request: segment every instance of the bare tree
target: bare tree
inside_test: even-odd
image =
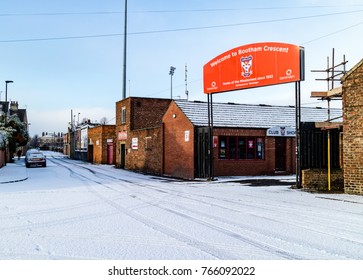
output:
[[[40,145],[40,139],[38,135],[36,134],[32,137],[31,138],[29,143],[30,147],[34,148],[38,148]]]
[[[100,124],[104,125],[107,124],[108,121],[106,117],[102,117],[100,121]]]

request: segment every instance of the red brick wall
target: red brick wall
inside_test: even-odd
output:
[[[103,125],[98,127],[90,128],[88,130],[88,139],[90,143],[92,140],[93,148],[93,159],[91,159],[92,162],[100,164],[107,164],[107,147],[110,143],[107,142],[108,139],[112,139],[112,144],[114,147],[114,157],[113,162],[115,162],[115,145],[116,141],[115,126],[113,125]]]
[[[164,125],[164,155],[165,165],[164,174],[169,176],[178,177],[189,179],[194,178],[194,167],[195,169],[194,154],[195,150],[194,143],[195,138],[193,125],[173,102],[169,108],[163,119]],[[213,149],[214,157],[214,172],[215,176],[236,176],[275,175],[275,137],[266,137],[266,129],[252,129],[214,128],[214,136],[241,136],[262,137],[265,141],[265,155],[263,160],[227,160],[219,159],[219,152],[218,147]],[[286,138],[286,170],[285,174],[291,174],[295,172],[295,138]],[[185,142],[185,131],[190,130],[190,137],[189,142]]]
[[[127,139],[123,140],[116,139],[116,165],[120,167],[120,161],[121,157],[120,152],[120,144],[126,144],[126,155],[125,168],[131,170],[160,175],[162,174],[162,117],[166,111],[171,101],[167,99],[143,98],[131,97],[116,103],[116,138],[120,131],[125,131],[127,134]],[[126,109],[126,124],[121,124],[121,113],[124,106]],[[132,138],[138,138],[138,149],[132,149]]]
[[[102,127],[100,126],[92,128],[90,128],[88,130],[88,139],[89,143],[92,143],[93,149],[93,159],[91,159],[91,162],[96,163],[102,163]],[[99,143],[98,145],[96,144]]]
[[[363,195],[363,115],[363,60],[355,66],[343,80],[343,162],[344,184],[344,189],[346,193]]]
[[[162,118],[168,108],[171,101],[168,99],[139,98],[138,98],[131,98],[130,102],[131,110],[130,114],[131,122],[131,130],[135,130],[147,128],[160,127],[162,123]]]
[[[240,136],[263,137],[265,141],[265,156],[263,160],[231,160],[219,159],[218,151],[218,147],[214,149],[214,157],[215,159],[214,164],[215,176],[245,176],[266,175],[275,173],[275,137],[266,137],[266,129],[238,129],[220,128],[218,129],[214,129],[214,136]]]
[[[130,146],[131,148],[131,141],[128,139],[120,141],[118,137],[119,132],[124,131],[126,131],[128,134],[130,130],[130,115],[131,117],[130,110],[131,98],[128,98],[123,100],[116,102],[116,145],[115,153],[116,151],[116,156],[115,163],[116,161],[116,166],[120,167],[120,144],[122,143],[126,144],[126,148],[127,150]],[[121,116],[122,108],[126,106],[126,123],[124,124],[121,123]]]
[[[164,126],[164,174],[169,176],[190,179],[194,178],[194,127],[175,103],[171,103],[169,108],[163,118]],[[189,131],[189,141],[185,141],[185,131]]]
[[[127,152],[125,167],[127,169],[157,174],[164,174],[168,176],[190,179],[194,178],[195,170],[195,143],[194,126],[173,101],[166,111],[165,107],[169,104],[170,100],[151,99],[139,98],[128,98],[116,103],[116,135],[121,131],[127,131],[127,140],[117,140],[116,149],[116,164],[120,164],[120,144],[125,143]],[[275,137],[266,137],[266,129],[221,129],[215,128],[214,135],[263,137],[265,140],[265,156],[263,160],[218,160],[218,148],[214,148],[215,166],[215,176],[260,175],[275,174]],[[290,174],[295,172],[295,141],[291,138],[286,138],[286,173]],[[126,106],[126,124],[121,124],[121,108]],[[138,138],[138,149],[136,150],[131,148],[132,138]],[[185,141],[185,131],[189,131],[189,141]],[[160,124],[164,122],[164,127]]]
[[[162,127],[157,127],[159,128],[142,129],[129,132],[129,139],[138,138],[138,148],[134,149],[129,147],[127,152],[125,168],[131,170],[152,174],[162,175]]]

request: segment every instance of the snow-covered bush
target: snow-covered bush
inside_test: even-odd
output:
[[[3,149],[5,148],[6,144],[10,144],[10,150],[14,150],[11,148],[15,148],[15,144],[22,146],[26,145],[28,141],[29,137],[26,127],[24,123],[20,121],[19,117],[16,115],[12,115],[7,118],[6,126],[5,121],[3,116],[1,117],[0,122],[0,148]]]
[[[7,138],[6,132],[1,130],[0,131],[0,149],[5,149]]]

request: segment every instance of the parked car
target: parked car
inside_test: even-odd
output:
[[[28,168],[33,165],[39,166],[46,167],[46,157],[41,151],[35,150],[28,150],[25,156],[25,164],[27,168]]]

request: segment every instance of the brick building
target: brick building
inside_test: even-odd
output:
[[[288,106],[251,105],[227,103],[214,103],[213,108],[214,125],[213,138],[214,176],[223,176],[291,174],[295,172],[296,167],[295,150],[295,108]],[[164,174],[169,176],[187,178],[208,177],[208,129],[208,110],[206,102],[173,101],[163,118],[164,130]],[[302,121],[307,122],[324,121],[327,115],[327,109],[317,108],[302,108]],[[332,115],[337,116],[341,114],[340,110],[332,109]]]
[[[148,173],[191,179],[199,177],[208,177],[208,158],[209,148],[208,117],[207,102],[131,97],[116,103],[116,166],[123,168]],[[240,104],[214,103],[214,123],[213,152],[214,158],[214,176],[220,176],[291,174],[295,172],[295,108],[287,106],[248,105]],[[307,122],[324,121],[327,115],[327,109],[317,108],[302,108],[302,119]],[[332,110],[332,116],[341,115],[341,110]]]
[[[293,148],[294,137],[282,137],[275,141],[275,137],[266,137],[267,128],[273,127],[260,128],[258,124],[254,123],[251,115],[242,117],[240,114],[244,111],[254,114],[256,106],[233,104],[214,104],[214,121],[213,142],[214,176],[260,175],[275,174],[275,171],[293,173],[294,167],[294,152]],[[209,177],[209,146],[207,111],[207,102],[194,102],[174,101],[163,118],[165,130],[164,140],[165,138],[164,151],[165,166],[164,175],[192,179],[196,177]],[[277,144],[279,149],[283,149],[283,159],[276,159],[280,164],[276,171],[274,153]],[[233,112],[237,113],[234,118]]]
[[[70,134],[71,136],[70,130],[68,133],[64,133],[63,136],[63,154],[69,157],[70,157],[71,153],[71,145]]]
[[[342,79],[343,105],[343,157],[344,189],[346,193],[353,194],[363,194],[363,86],[363,59],[358,64],[349,71]]]
[[[95,127],[103,126],[98,123],[93,123],[89,120],[76,126],[71,124],[68,129],[68,133],[64,134],[61,140],[63,143],[63,153],[73,159],[91,162],[93,162],[94,158],[92,152],[93,154],[93,143],[89,139],[89,130]],[[109,137],[106,139],[114,139],[115,135],[109,136],[107,129],[106,131],[105,137]],[[101,158],[103,159],[103,153],[107,158],[107,146],[106,150],[101,152],[102,154]],[[98,143],[103,143],[101,137],[97,136],[100,142]],[[98,135],[96,132],[95,135]]]
[[[115,163],[115,147],[116,141],[115,125],[98,125],[100,126],[93,127],[88,129],[88,157],[89,161],[93,163],[104,164],[109,164],[111,165]]]
[[[161,175],[163,174],[163,132],[162,117],[168,108],[171,100],[167,99],[130,97],[116,103],[116,166],[136,171]]]

